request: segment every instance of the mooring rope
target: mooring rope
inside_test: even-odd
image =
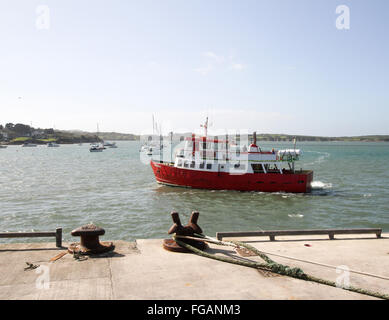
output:
[[[222,241],[215,238],[209,237],[210,236],[199,235],[199,237],[181,236],[176,235],[176,237],[181,238],[192,239],[198,241],[203,241],[213,243],[219,245],[231,246],[235,248],[239,248],[239,246],[230,242]],[[339,267],[327,264],[317,262],[309,260],[292,257],[264,251],[260,251],[266,255],[270,255],[288,259],[302,262],[321,266],[328,267],[326,268],[338,269]],[[348,272],[362,275],[381,279],[385,280],[389,280],[389,278],[384,276],[365,272],[349,269],[347,269]],[[198,238],[200,237],[201,239]]]
[[[174,234],[173,237],[177,244],[193,252],[198,255],[220,261],[244,266],[263,270],[295,278],[314,282],[325,285],[343,289],[349,291],[358,293],[378,298],[389,300],[389,295],[373,291],[352,286],[339,286],[333,281],[323,279],[306,274],[301,268],[294,268],[277,263],[271,259],[264,253],[252,246],[243,242],[233,241],[220,241],[210,237],[200,234],[196,234],[197,237],[191,237],[179,236]],[[236,247],[243,247],[256,254],[266,262],[262,263],[253,261],[245,261],[208,253],[198,249],[178,239],[179,238],[185,238],[208,242],[220,245],[226,245]]]
[[[325,267],[335,269],[343,269],[340,267],[336,266],[322,263],[314,261],[303,259],[277,254],[271,252],[261,251],[266,254],[274,256],[288,259],[302,262],[311,264]],[[351,269],[347,269],[348,272],[362,275],[381,279],[385,280],[389,280],[389,278],[387,277],[375,274],[364,272]]]

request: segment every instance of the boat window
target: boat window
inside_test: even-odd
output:
[[[207,169],[212,169],[212,164],[208,163],[207,165]]]
[[[200,169],[204,169],[205,163],[203,162],[201,163],[200,163],[199,167]]]
[[[195,161],[192,161],[190,165],[190,168],[195,168]]]
[[[192,151],[193,149],[193,142],[191,141],[187,141],[186,150],[188,151]]]
[[[238,163],[234,165],[235,170],[236,169],[240,168],[240,164]]]
[[[262,165],[263,164],[251,164],[252,168],[255,174],[256,173],[263,173],[264,171]]]
[[[184,167],[187,168],[188,168],[189,164],[189,162],[187,161],[184,162]]]
[[[181,167],[182,165],[182,160],[178,160],[177,165],[177,166]]]
[[[180,149],[177,155],[177,157],[182,157],[183,159],[184,155],[184,149]]]

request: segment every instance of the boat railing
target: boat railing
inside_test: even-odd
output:
[[[0,238],[20,238],[39,237],[55,237],[56,239],[56,246],[58,247],[62,247],[62,228],[56,228],[56,232],[4,232],[0,233]]]
[[[223,238],[240,237],[255,237],[268,236],[270,239],[270,241],[275,241],[275,236],[288,236],[311,235],[328,235],[330,240],[333,240],[335,235],[346,234],[348,235],[353,234],[376,234],[376,238],[380,238],[382,233],[382,228],[361,228],[359,229],[320,229],[298,230],[278,230],[256,231],[234,232],[217,232],[216,236],[218,240],[222,240]]]

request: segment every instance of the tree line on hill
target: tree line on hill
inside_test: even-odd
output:
[[[19,123],[6,123],[4,126],[0,124],[0,140],[2,143],[15,144],[21,144],[27,142],[31,142],[39,144],[43,144],[51,141],[59,143],[89,143],[100,142],[110,140],[116,141],[119,140],[128,140],[132,141],[141,139],[139,135],[111,132],[93,132],[56,130],[51,128],[42,129]],[[257,139],[263,141],[292,141],[296,138],[297,141],[316,141],[321,142],[342,141],[389,142],[389,135],[368,135],[364,136],[336,137],[306,136],[302,135],[273,134],[257,134]],[[182,134],[175,133],[174,136],[181,136]]]
[[[11,123],[8,123],[4,125],[6,126],[0,125],[0,141],[10,144],[18,144],[29,143],[44,144],[50,142],[65,143],[87,143],[100,142],[103,140],[94,134],[85,133],[81,134],[76,134],[51,128],[43,129],[39,128],[35,128],[31,126],[19,123],[15,124]]]

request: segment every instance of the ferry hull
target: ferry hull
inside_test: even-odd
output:
[[[311,183],[313,179],[313,171],[308,170],[292,172],[287,171],[283,174],[279,173],[258,173],[232,174],[225,172],[210,172],[178,168],[168,164],[151,161],[151,166],[158,183],[174,186],[186,187],[202,189],[221,190],[255,191],[262,192],[279,192],[302,193],[307,193],[311,192]]]

